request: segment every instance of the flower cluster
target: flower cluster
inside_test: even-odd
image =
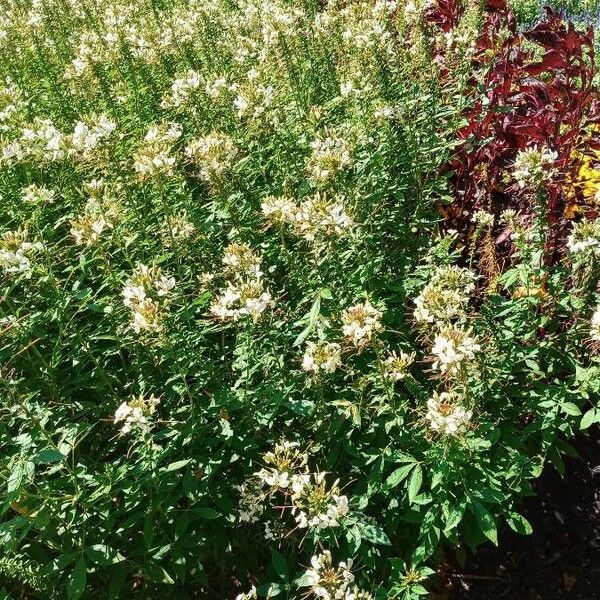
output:
[[[181,137],[182,132],[181,125],[175,123],[161,124],[150,128],[145,135],[143,142],[134,156],[134,161],[133,168],[142,181],[154,177],[166,177],[170,176],[174,173],[175,157],[171,155],[171,149],[174,143]]]
[[[308,455],[301,451],[297,442],[292,442],[284,440],[276,444],[273,450],[268,452],[263,455],[263,461],[267,466],[256,473],[257,478],[270,488],[271,492],[277,491],[300,490],[306,482],[306,477],[299,471],[303,471],[308,461]]]
[[[427,401],[427,409],[426,418],[429,422],[432,430],[449,435],[455,435],[466,432],[472,416],[472,411],[468,410],[461,404],[459,396],[453,392],[444,392],[440,393],[434,392],[433,397]]]
[[[431,351],[435,359],[433,364],[433,368],[440,371],[444,375],[456,377],[459,376],[465,367],[474,360],[476,355],[481,349],[470,329],[466,330],[462,328],[454,326],[443,326],[435,335],[433,347]]]
[[[339,237],[353,227],[353,221],[347,212],[344,203],[344,196],[338,195],[330,198],[328,195],[318,192],[304,200],[298,205],[290,198],[286,196],[268,196],[262,203],[261,207],[263,215],[267,221],[280,226],[284,224],[291,226],[293,233],[311,242],[325,238]]]
[[[600,256],[600,220],[596,219],[591,221],[586,219],[573,224],[573,229],[567,240],[567,246],[573,255],[588,254],[595,256]]]
[[[69,148],[68,137],[56,128],[52,120],[37,118],[30,126],[23,128],[20,139],[4,144],[1,149],[0,161],[9,164],[24,161],[36,162],[41,164],[63,160],[67,157]]]
[[[200,73],[194,70],[189,70],[183,75],[177,78],[173,81],[169,95],[165,96],[161,103],[161,107],[165,109],[172,108],[177,108],[189,102],[191,95],[203,85],[203,79]]]
[[[82,215],[71,221],[71,228],[70,232],[74,239],[76,244],[90,246],[97,242],[104,231],[113,227],[115,219],[118,217],[118,208],[114,202],[108,198],[101,198],[94,195],[88,199],[84,207]]]
[[[27,241],[27,232],[20,230],[4,232],[0,238],[0,267],[6,273],[22,273],[30,271],[31,267],[31,256],[43,248],[41,242],[31,242]]]
[[[312,152],[307,162],[307,169],[311,178],[318,182],[324,182],[333,177],[336,173],[345,168],[348,168],[351,163],[349,147],[347,142],[342,138],[328,136],[323,138],[318,138],[311,143]]]
[[[309,477],[302,477],[297,480],[296,486],[292,486],[291,498],[292,502],[292,513],[299,528],[304,529],[308,528],[319,530],[339,526],[341,521],[348,515],[349,511],[348,499],[346,495],[341,495],[337,480],[330,486],[326,484],[325,473],[317,473]]]
[[[332,373],[341,365],[341,350],[340,345],[336,343],[322,342],[317,343],[309,341],[306,348],[303,358],[302,365],[303,370],[316,375],[320,373]]]
[[[114,423],[122,423],[121,428],[121,434],[128,434],[134,427],[146,433],[149,429],[149,422],[148,418],[153,415],[160,400],[152,394],[148,399],[141,395],[132,397],[129,401],[124,402],[116,409],[114,417]]]
[[[133,274],[126,284],[122,292],[123,302],[132,314],[131,328],[136,334],[145,331],[157,333],[163,331],[163,312],[168,303],[169,297],[175,285],[175,279],[163,274],[159,268],[138,264]]]
[[[287,196],[268,196],[261,202],[261,210],[264,217],[267,221],[276,225],[281,226],[285,224],[289,225],[295,223],[298,208],[293,199]]]
[[[258,72],[253,69],[247,73],[246,81],[240,84],[236,83],[230,86],[230,90],[236,94],[233,104],[236,114],[239,119],[251,121],[259,119],[264,116],[267,111],[274,101],[275,94],[273,86],[259,83],[258,78]]]
[[[212,316],[222,321],[231,320],[236,321],[244,316],[248,316],[254,321],[258,321],[266,309],[272,302],[271,294],[265,290],[260,266],[261,262],[260,257],[248,246],[244,244],[232,244],[226,248],[223,259],[224,273],[227,279],[226,288],[222,290],[210,309]]]
[[[257,590],[255,586],[253,585],[248,592],[238,594],[235,599],[236,600],[256,600],[257,598]]]
[[[196,139],[190,142],[185,149],[185,154],[193,165],[198,168],[201,178],[211,185],[217,185],[231,169],[238,153],[238,149],[230,137],[221,133],[214,133],[210,135]]]
[[[93,158],[100,144],[108,138],[116,128],[116,124],[104,115],[101,115],[96,118],[90,118],[85,121],[77,121],[70,141],[71,147],[78,157],[84,160]]]
[[[25,203],[38,204],[49,204],[53,203],[56,197],[56,192],[54,189],[50,189],[42,185],[31,184],[21,189],[21,198]]]
[[[353,565],[352,559],[345,561],[339,562],[337,567],[333,565],[332,557],[329,550],[324,550],[321,554],[315,555],[311,558],[311,566],[306,572],[303,579],[306,586],[310,587],[310,591],[314,597],[324,600],[372,600],[372,595],[352,585],[355,579],[351,569]]]
[[[311,473],[308,469],[308,455],[299,449],[299,444],[283,440],[273,450],[264,454],[263,459],[266,466],[254,474],[263,486],[267,488],[267,495],[283,494],[290,504],[285,505],[293,516],[296,527],[317,532],[321,530],[338,527],[350,512],[348,498],[340,493],[338,481],[328,486],[325,473]],[[261,503],[256,489],[246,486],[243,501],[243,515],[246,520],[255,520],[264,512],[256,507]],[[247,502],[250,496],[252,502]]]
[[[414,317],[417,323],[425,323],[436,324],[449,322],[453,320],[462,320],[465,316],[465,310],[475,286],[475,275],[470,271],[461,267],[451,266],[443,266],[436,269],[429,282],[414,301],[416,306],[414,313]]]
[[[410,366],[415,362],[415,354],[413,353],[409,354],[403,351],[392,351],[389,356],[385,360],[383,365],[384,369],[383,373],[386,379],[396,382],[405,378],[408,374]]]
[[[535,146],[518,152],[517,156],[514,163],[513,176],[520,188],[529,187],[536,190],[543,182],[551,179],[554,171],[553,167],[558,156],[557,152],[552,151],[545,147],[539,148]]]
[[[365,303],[353,305],[344,310],[341,316],[343,334],[347,340],[349,342],[360,349],[366,347],[371,341],[376,333],[382,330],[381,320],[383,312],[372,306],[370,302],[366,301]]]

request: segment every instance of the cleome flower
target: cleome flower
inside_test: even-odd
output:
[[[126,307],[130,309],[132,314],[131,328],[136,334],[144,331],[159,333],[163,330],[163,314],[170,295],[176,284],[175,279],[163,274],[158,267],[149,267],[140,263],[136,268],[132,276],[126,283],[122,292],[123,302]]]
[[[166,177],[170,176],[174,173],[175,159],[171,154],[171,149],[174,143],[181,137],[182,131],[181,126],[176,123],[164,123],[152,127],[148,130],[143,140],[134,156],[133,168],[141,180],[145,180],[155,177]]]
[[[78,121],[75,125],[73,133],[70,140],[70,147],[75,155],[81,159],[88,160],[94,157],[97,149],[113,132],[116,128],[116,124],[105,115],[102,114],[97,117],[90,117],[82,121]]]
[[[249,591],[245,593],[238,594],[235,599],[236,600],[256,600],[257,598],[257,591],[256,586],[252,585]]]
[[[305,468],[309,457],[303,452],[299,450],[299,444],[295,442],[291,442],[283,440],[276,444],[273,450],[268,452],[263,455],[263,460],[266,466],[255,474],[262,483],[270,488],[269,492],[282,491],[300,491],[308,481],[308,475],[302,472]]]
[[[240,499],[238,507],[238,520],[243,523],[255,523],[259,521],[265,509],[263,502],[264,498],[263,488],[264,482],[258,479],[250,478],[249,480],[236,487],[240,495]]]
[[[214,133],[207,136],[191,141],[185,148],[185,153],[190,162],[198,169],[200,177],[209,184],[218,185],[231,170],[238,154],[238,150],[232,139],[224,133]]]
[[[75,219],[71,220],[71,228],[70,232],[78,245],[85,245],[90,246],[97,242],[104,231],[113,227],[114,222],[118,216],[118,209],[116,205],[108,199],[99,199],[91,196],[88,200],[83,210],[83,214]]]
[[[261,259],[247,244],[231,244],[225,250],[223,258],[224,273],[228,280],[225,287],[220,293],[209,309],[210,314],[215,318],[224,321],[230,320],[237,321],[244,316],[248,316],[255,322],[259,320],[265,311],[272,303],[272,296],[264,287],[261,268]]]
[[[469,300],[469,296],[475,286],[475,275],[469,270],[454,266],[443,266],[437,268],[429,282],[414,301],[416,307],[413,314],[417,323],[445,323],[455,320],[462,320],[466,317],[465,310]]]
[[[339,526],[341,522],[349,513],[348,497],[340,494],[337,480],[328,488],[325,479],[325,473],[316,473],[297,482],[296,488],[292,490],[292,511],[298,527],[302,529],[315,529],[320,530]]]
[[[581,254],[590,254],[594,256],[600,256],[600,220],[595,220],[591,221],[586,219],[574,224],[571,234],[567,237],[567,246],[572,254],[576,255]]]
[[[330,551],[324,550],[321,554],[315,555],[311,558],[311,566],[305,573],[304,580],[310,588],[311,593],[316,597],[325,600],[345,600],[348,596],[349,586],[354,582],[354,576],[351,571],[353,563],[352,559],[338,563],[338,567],[334,567]]]
[[[382,329],[381,320],[382,316],[382,312],[374,307],[367,301],[363,304],[354,305],[348,308],[342,313],[341,317],[343,325],[342,330],[345,337],[349,342],[358,347],[361,348],[369,344],[375,334]]]
[[[433,397],[427,401],[428,410],[426,414],[426,419],[429,420],[431,429],[437,432],[443,433],[447,435],[454,435],[462,433],[466,431],[472,416],[472,411],[468,410],[461,405],[459,398],[455,392],[443,392],[440,394],[434,392]]]
[[[121,434],[128,434],[134,427],[144,432],[149,431],[149,417],[153,415],[160,400],[153,395],[148,398],[140,396],[134,396],[128,401],[122,403],[115,412],[114,419],[114,424],[122,423],[121,430]]]
[[[306,348],[303,358],[302,365],[303,370],[316,375],[321,372],[326,373],[332,373],[341,365],[341,350],[340,345],[336,343],[322,342],[317,343],[309,341]]]
[[[554,171],[553,166],[558,156],[557,152],[550,150],[542,145],[541,149],[536,146],[518,152],[513,169],[513,176],[520,188],[531,187],[535,189],[539,187],[542,183],[551,179]]]
[[[311,143],[311,148],[312,152],[307,161],[307,170],[311,178],[318,182],[323,182],[332,178],[337,172],[348,167],[351,163],[349,147],[347,142],[343,138],[327,136],[322,138],[318,138]]]
[[[43,186],[39,186],[35,184],[32,184],[21,189],[21,198],[23,202],[33,204],[51,204],[55,201],[56,194],[55,190]]]
[[[389,380],[397,382],[405,378],[408,374],[409,367],[414,363],[415,357],[414,353],[409,354],[402,351],[398,352],[392,351],[385,360],[383,367],[384,377]]]
[[[0,238],[0,267],[6,273],[23,273],[31,271],[31,259],[34,254],[42,249],[42,244],[39,242],[31,242],[27,241],[27,233],[22,230],[4,232]]]
[[[493,227],[495,219],[494,215],[484,210],[476,210],[473,216],[471,221],[482,228],[488,228]]]
[[[337,195],[330,199],[326,194],[317,193],[301,202],[296,212],[293,224],[293,229],[296,234],[310,242],[327,237],[338,237],[353,228],[353,221],[346,211],[343,196]]]
[[[286,196],[268,196],[261,202],[261,209],[263,216],[270,224],[279,225],[288,225],[293,224],[296,219],[298,208],[293,199]]]
[[[435,359],[433,366],[434,370],[439,370],[442,374],[450,376],[455,376],[459,375],[466,364],[473,361],[476,355],[481,349],[470,329],[466,330],[453,326],[443,326],[435,337],[433,347],[431,351]]]

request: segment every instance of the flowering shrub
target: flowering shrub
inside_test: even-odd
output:
[[[522,534],[531,531],[518,506],[547,461],[561,469],[573,434],[600,421],[598,359],[600,332],[598,190],[595,163],[598,111],[592,33],[577,31],[552,12],[528,34],[520,35],[503,0],[473,3],[411,1],[151,0],[0,0],[0,277],[1,457],[4,492],[0,520],[1,570],[7,593],[43,598],[318,598],[344,600],[426,597],[444,552],[464,553],[486,541],[497,543],[497,529],[505,523]]]

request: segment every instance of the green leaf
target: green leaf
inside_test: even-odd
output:
[[[417,465],[413,471],[410,478],[408,485],[408,495],[409,503],[414,503],[415,498],[420,491],[423,480],[423,473],[421,465]]]
[[[410,473],[410,471],[414,468],[416,463],[411,463],[400,467],[391,473],[386,480],[386,485],[391,488],[398,486],[403,480],[407,478]]]
[[[34,458],[34,462],[40,464],[49,464],[63,461],[67,457],[57,450],[52,448],[48,448],[39,452]]]
[[[360,527],[360,531],[361,537],[374,544],[381,545],[392,545],[389,539],[383,530],[378,526],[371,524],[362,524]]]
[[[271,562],[274,570],[277,575],[283,579],[287,580],[289,576],[289,573],[286,561],[283,555],[273,548],[271,548]]]
[[[575,416],[579,416],[582,414],[580,408],[575,404],[571,402],[566,402],[561,405],[561,406],[564,412],[570,415]]]
[[[123,565],[120,565],[114,569],[110,581],[107,596],[107,600],[118,600],[121,596],[121,591],[125,581],[127,572]]]
[[[76,600],[80,598],[85,590],[87,574],[87,567],[83,558],[79,558],[69,578],[67,588],[67,592],[69,600]]]
[[[585,413],[581,419],[580,428],[582,430],[589,428],[593,424],[600,422],[600,411],[594,408],[592,408]]]
[[[514,512],[510,512],[507,521],[510,527],[516,532],[523,535],[530,535],[533,530],[531,525],[527,519],[518,513]]]
[[[171,463],[165,468],[165,472],[170,472],[182,469],[183,468],[188,464],[190,463],[192,459],[190,458]]]
[[[108,546],[101,544],[96,544],[85,550],[85,553],[91,562],[102,566],[106,566],[116,564],[126,559],[116,550]]]
[[[456,506],[452,506],[448,511],[448,515],[445,521],[444,529],[444,533],[447,534],[456,528],[461,521],[464,515],[465,509],[464,503]]]
[[[219,517],[220,513],[214,509],[205,507],[202,507],[193,509],[195,514],[205,519],[215,519]]]
[[[473,505],[474,513],[478,524],[483,534],[496,545],[498,545],[497,530],[495,522],[493,517],[485,507],[485,506],[476,500],[474,500]]]

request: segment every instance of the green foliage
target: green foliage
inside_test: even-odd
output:
[[[589,323],[596,299],[596,258],[569,260],[549,274],[542,266],[537,222],[516,241],[511,260],[494,286],[486,278],[479,246],[467,261],[463,240],[442,223],[442,210],[449,200],[447,169],[462,122],[465,66],[458,55],[456,77],[444,85],[432,56],[435,41],[417,1],[414,10],[394,10],[387,2],[185,1],[0,1],[0,73],[6,85],[0,92],[0,412],[0,477],[5,490],[0,508],[1,582],[7,595],[25,592],[40,598],[232,598],[254,586],[259,597],[292,598],[319,592],[325,570],[331,590],[407,600],[425,596],[433,565],[447,548],[462,551],[496,539],[503,522],[522,534],[532,530],[517,508],[548,459],[562,470],[569,437],[599,421],[597,361]]]

